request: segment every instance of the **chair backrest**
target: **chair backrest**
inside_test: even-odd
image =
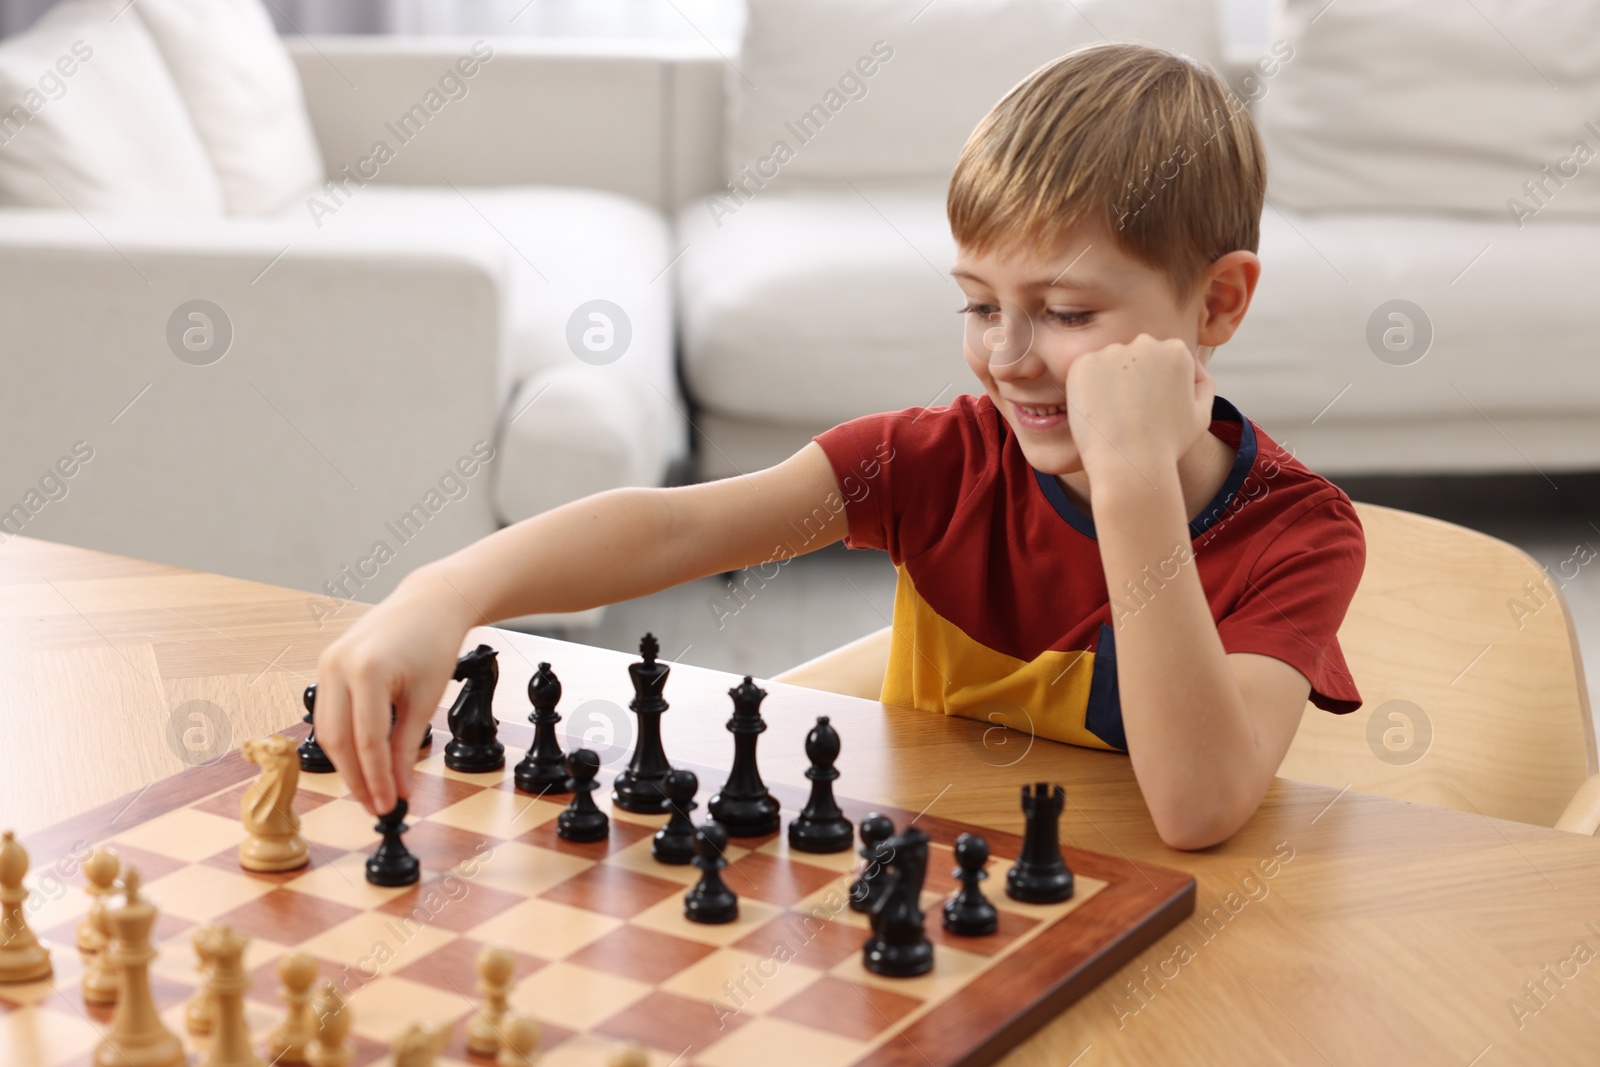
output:
[[[1553,825],[1583,781],[1597,770],[1595,735],[1578,647],[1559,587],[1563,575],[1548,573],[1519,549],[1489,536],[1434,519],[1374,505],[1357,504],[1368,546],[1365,572],[1338,637],[1363,699],[1363,708],[1347,716],[1334,716],[1310,706],[1279,773],[1285,777],[1548,826]]]
[[[1520,549],[1483,534],[1433,519],[1375,505],[1356,504],[1368,540],[1366,569],[1338,637],[1365,704],[1351,715],[1334,716],[1308,704],[1299,731],[1278,773],[1285,777],[1552,827],[1597,765],[1595,735],[1577,642],[1558,586],[1563,574],[1549,575]],[[774,680],[874,699],[881,684],[891,633],[887,627],[777,676]]]

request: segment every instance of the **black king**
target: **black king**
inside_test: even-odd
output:
[[[630,664],[628,669],[636,696],[629,706],[638,719],[638,734],[633,756],[627,768],[616,776],[612,796],[613,803],[624,810],[639,814],[663,814],[671,810],[662,786],[671,768],[664,753],[659,718],[670,707],[662,695],[670,670],[669,666],[656,662],[660,643],[648,632],[640,642],[642,661]]]

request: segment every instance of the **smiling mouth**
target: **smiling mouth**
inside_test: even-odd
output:
[[[1063,413],[1067,410],[1065,405],[1041,406],[1026,406],[1018,404],[1012,404],[1016,410],[1032,417],[1046,417]]]

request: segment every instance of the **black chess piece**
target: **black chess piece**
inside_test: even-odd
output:
[[[706,821],[695,831],[693,845],[693,863],[701,872],[701,879],[685,894],[684,915],[689,921],[702,924],[720,924],[735,921],[738,916],[738,898],[724,882],[720,872],[728,864],[724,854],[728,843],[728,835],[724,827],[714,821]]]
[[[303,701],[305,712],[302,721],[311,728],[306,739],[297,748],[300,768],[303,772],[321,774],[334,772],[335,768],[316,739],[314,721],[314,707],[317,689],[317,683],[312,683],[305,687],[303,694]]]
[[[695,829],[689,813],[699,806],[693,799],[698,787],[697,775],[686,769],[675,769],[668,774],[663,787],[671,808],[670,820],[653,836],[652,855],[659,862],[671,865],[684,865],[693,861]]]
[[[926,935],[920,897],[925,882],[929,836],[915,827],[909,827],[883,843],[890,855],[883,894],[870,913],[872,935],[863,946],[863,965],[872,973],[889,977],[908,977],[927,973],[933,967],[933,947]]]
[[[817,853],[836,853],[849,849],[854,837],[854,826],[845,818],[834,797],[833,783],[840,775],[835,765],[841,746],[839,735],[827,716],[818,716],[815,727],[806,735],[805,752],[812,765],[805,773],[812,784],[809,800],[802,812],[788,826],[788,839],[791,847],[802,852]]]
[[[989,876],[984,867],[990,855],[989,845],[982,836],[963,832],[954,842],[954,855],[958,867],[951,873],[959,880],[960,888],[943,906],[943,928],[953,934],[964,936],[984,936],[994,933],[998,926],[998,910],[985,897],[978,884]]]
[[[570,776],[568,787],[574,794],[568,805],[557,817],[557,833],[561,838],[576,842],[591,842],[605,839],[609,833],[609,818],[595,803],[592,794],[598,787],[595,778],[600,766],[599,756],[592,750],[578,748],[567,755],[566,761]]]
[[[635,695],[629,706],[636,715],[638,724],[637,739],[630,763],[614,780],[612,798],[614,804],[626,811],[643,814],[657,814],[669,812],[669,805],[662,786],[671,768],[664,751],[660,729],[660,718],[669,706],[662,694],[671,668],[658,661],[659,643],[652,633],[647,633],[640,643],[642,661],[631,664],[628,668]]]
[[[869,915],[882,894],[885,865],[888,854],[884,845],[894,832],[892,821],[888,817],[870,812],[860,825],[862,847],[858,853],[863,861],[862,871],[850,887],[849,902],[850,909]]]
[[[1054,903],[1070,899],[1074,891],[1074,878],[1062,855],[1059,842],[1059,820],[1065,805],[1065,791],[1058,783],[1053,788],[1043,782],[1021,788],[1021,806],[1025,816],[1024,840],[1019,857],[1006,876],[1006,893],[1013,899],[1028,903]]]
[[[728,778],[721,791],[708,801],[707,809],[711,816],[726,829],[730,837],[743,838],[762,836],[776,831],[780,824],[780,804],[770,793],[762,780],[757,763],[756,748],[759,735],[768,728],[760,714],[760,704],[767,692],[755,685],[751,676],[745,676],[741,684],[729,690],[735,708],[725,727],[734,735],[735,751]]]
[[[399,798],[393,810],[379,817],[374,829],[383,837],[378,848],[365,864],[366,879],[372,884],[383,887],[397,887],[410,885],[419,881],[420,869],[418,859],[409,852],[401,837],[409,828],[404,820],[408,810],[408,800]]]
[[[452,738],[445,748],[445,765],[450,769],[465,773],[480,773],[498,770],[504,767],[504,747],[497,737],[497,722],[494,716],[492,702],[498,678],[497,651],[486,644],[481,644],[458,660],[453,678],[464,683],[447,716]]]
[[[549,662],[541,662],[527,687],[528,697],[533,707],[528,720],[534,725],[534,738],[526,755],[514,768],[514,781],[517,789],[537,795],[566,793],[568,780],[564,755],[560,747],[555,728],[562,718],[555,709],[562,695],[561,683],[551,670]]]

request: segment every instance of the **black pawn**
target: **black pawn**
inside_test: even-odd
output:
[[[375,829],[382,837],[379,847],[365,863],[366,879],[372,884],[383,887],[399,887],[417,883],[420,873],[419,862],[406,848],[401,835],[410,828],[404,821],[409,803],[402,797],[394,809],[378,818]]]
[[[728,864],[724,854],[728,843],[728,835],[725,829],[714,821],[707,821],[696,830],[693,842],[693,864],[701,870],[701,879],[685,896],[684,915],[689,921],[702,924],[720,924],[735,921],[738,916],[738,896],[724,883],[720,871]]]
[[[1024,840],[1019,858],[1007,874],[1006,891],[1010,898],[1023,902],[1040,904],[1055,903],[1069,899],[1074,893],[1074,877],[1064,861],[1059,844],[1059,819],[1065,804],[1064,787],[1038,783],[1033,786],[1024,785],[1021,790],[1021,804],[1025,817]]]
[[[514,781],[517,789],[537,795],[567,792],[568,775],[565,766],[565,758],[558,741],[555,728],[562,718],[555,710],[562,694],[561,684],[546,662],[541,662],[527,687],[528,697],[533,707],[528,720],[534,725],[534,737],[526,756],[514,768]]]
[[[590,749],[574,749],[566,758],[570,778],[568,787],[574,794],[568,805],[557,817],[557,832],[561,838],[576,842],[591,842],[605,839],[609,832],[609,817],[597,807],[592,794],[598,786],[594,779],[600,767],[599,756]]]
[[[497,737],[497,723],[493,711],[493,698],[498,678],[497,651],[486,644],[481,644],[458,660],[453,678],[464,683],[447,716],[452,738],[445,748],[445,764],[447,768],[464,773],[483,773],[501,769],[504,765],[504,747]]]
[[[313,683],[305,687],[303,694],[303,701],[305,712],[302,721],[312,728],[306,739],[296,748],[302,772],[321,774],[334,772],[335,768],[315,738],[314,707],[317,689],[317,684]]]
[[[836,853],[850,849],[854,834],[853,824],[845,817],[835,801],[833,783],[840,775],[835,766],[841,747],[839,735],[827,716],[819,716],[814,727],[806,737],[805,752],[812,765],[805,773],[812,783],[811,793],[805,808],[788,826],[788,839],[791,847],[802,852],[817,853]]]
[[[849,894],[849,906],[858,913],[869,914],[882,895],[884,870],[887,857],[883,844],[895,833],[892,822],[888,817],[871,812],[861,823],[860,834],[862,845],[859,854],[864,861],[861,875],[852,883]]]
[[[635,696],[629,706],[636,716],[638,727],[636,744],[628,766],[614,779],[612,797],[614,804],[626,811],[643,814],[661,814],[670,809],[662,787],[671,768],[664,751],[661,733],[661,717],[670,707],[662,695],[671,668],[657,660],[659,643],[653,634],[647,633],[640,643],[641,661],[630,664],[628,669]]]
[[[745,676],[741,684],[729,690],[735,708],[726,726],[735,738],[735,753],[728,778],[721,791],[708,801],[707,809],[713,819],[726,828],[729,836],[737,838],[756,837],[775,832],[780,826],[780,804],[770,793],[762,780],[757,764],[756,749],[759,735],[768,728],[760,714],[760,703],[768,693],[754,684],[751,676]]]
[[[695,828],[688,814],[699,806],[693,799],[698,787],[697,775],[686,769],[676,769],[669,773],[663,785],[663,791],[671,807],[671,814],[667,823],[653,836],[652,855],[659,862],[671,865],[685,865],[692,861],[694,854]]]
[[[985,936],[995,932],[998,925],[998,911],[984,896],[978,884],[989,876],[984,868],[990,853],[987,841],[979,835],[964,832],[955,840],[954,851],[957,868],[951,873],[960,881],[959,891],[943,905],[943,927],[951,933],[962,936]]]

